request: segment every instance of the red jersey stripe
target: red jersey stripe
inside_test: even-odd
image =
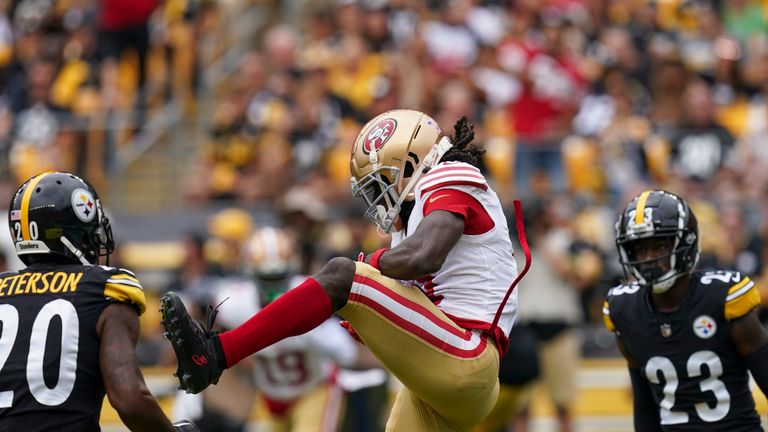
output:
[[[324,432],[333,432],[339,429],[339,419],[342,408],[342,401],[343,397],[341,389],[334,384],[328,383],[327,386],[327,397],[322,416],[322,426],[321,430]]]
[[[466,164],[462,164],[458,166],[442,165],[431,170],[426,174],[424,178],[428,178],[437,174],[441,174],[446,172],[457,171],[465,171],[476,174],[480,175],[480,170],[473,166]]]
[[[437,317],[425,307],[402,296],[376,281],[370,278],[355,273],[354,281],[374,289],[382,293],[396,302],[426,318],[441,328],[447,331],[455,336],[467,341],[471,339],[471,332],[466,330],[456,328]]]
[[[426,188],[421,190],[421,196],[429,192],[448,186],[467,186],[476,187],[483,190],[489,189],[486,183],[480,183],[475,181],[459,180],[453,180],[435,184]]]
[[[477,235],[486,233],[494,228],[495,223],[481,203],[472,195],[457,189],[443,188],[430,195],[423,205],[423,215],[426,216],[436,210],[443,210],[451,212],[462,217],[464,220],[465,225],[463,233],[469,235]]]
[[[487,182],[484,176],[478,172],[474,172],[469,170],[463,169],[456,169],[458,170],[443,171],[432,174],[432,173],[426,175],[422,180],[423,183],[429,183],[439,181],[440,179],[452,177],[464,177],[473,179],[478,181]]]
[[[402,318],[387,308],[370,298],[356,293],[350,293],[348,301],[364,305],[369,307],[397,326],[442,351],[454,356],[461,358],[472,358],[476,357],[485,351],[487,343],[486,337],[481,337],[480,342],[477,346],[471,349],[462,349],[449,344],[449,343],[436,337],[423,328],[413,323]]]
[[[488,334],[491,327],[492,323],[458,317],[446,313],[446,315],[463,328],[470,329],[481,330]],[[495,341],[501,357],[503,357],[507,350],[509,345],[509,339],[501,328],[497,326],[494,329],[492,336]]]

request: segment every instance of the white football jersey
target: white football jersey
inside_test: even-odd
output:
[[[357,355],[356,343],[340,325],[338,319],[332,318],[306,334],[285,339],[258,352],[254,355],[257,362],[255,373],[257,386],[267,398],[278,401],[292,401],[321,384],[333,379],[338,367],[348,366],[353,363]]]
[[[419,181],[415,189],[415,205],[407,224],[407,233],[395,233],[392,237],[392,248],[414,232],[423,218],[424,205],[431,196],[441,190],[455,189],[471,195],[482,205],[494,223],[494,227],[487,232],[476,235],[462,235],[457,243],[447,256],[441,268],[435,273],[417,281],[410,281],[422,289],[442,311],[463,327],[488,330],[505,295],[518,273],[507,223],[499,199],[478,169],[470,164],[459,162],[444,162],[437,165]],[[504,308],[498,324],[507,338],[514,323],[517,312],[517,294],[515,290],[510,296]]]
[[[255,376],[258,389],[269,399],[284,402],[292,401],[321,384],[333,379],[338,367],[350,366],[358,356],[356,343],[339,323],[339,319],[331,318],[310,332],[297,336],[284,339],[254,354],[256,362]],[[220,323],[231,329],[238,326],[259,311],[257,286],[240,284],[220,289],[217,293],[218,302],[229,296],[230,300],[220,306]],[[289,283],[294,288],[304,281],[306,277],[296,277]]]

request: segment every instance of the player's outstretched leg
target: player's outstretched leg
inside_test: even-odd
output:
[[[177,358],[178,366],[176,374],[180,383],[180,387],[190,393],[199,393],[211,384],[216,384],[223,370],[220,364],[214,344],[214,336],[210,330],[205,330],[194,320],[188,314],[186,308],[178,295],[172,291],[162,297],[161,302],[162,324],[165,329],[164,336],[171,342]]]
[[[209,319],[208,330],[204,329],[187,314],[185,306],[176,293],[169,293],[162,297],[162,323],[166,331],[165,335],[171,342],[176,353],[178,364],[177,374],[182,388],[192,393],[198,393],[212,383],[216,383],[223,370],[232,366],[250,355],[283,339],[305,333],[325,322],[333,312],[346,304],[355,271],[355,262],[345,258],[333,258],[316,275],[308,278],[298,286],[290,290],[266,306],[244,323],[232,330],[218,334],[212,334],[210,330],[215,313]]]

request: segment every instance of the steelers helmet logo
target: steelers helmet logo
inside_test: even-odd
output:
[[[72,208],[76,216],[83,222],[90,222],[96,217],[96,203],[92,193],[85,189],[80,188],[73,190],[71,197]]]
[[[362,145],[364,153],[369,154],[382,148],[387,141],[391,138],[397,126],[396,120],[391,118],[386,118],[378,122],[370,128]]]
[[[702,315],[693,320],[693,330],[696,335],[700,338],[705,339],[711,338],[715,334],[717,329],[717,325],[714,319],[706,315]]]

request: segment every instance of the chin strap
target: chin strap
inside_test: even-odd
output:
[[[525,233],[521,203],[519,200],[514,200],[515,215],[516,221],[516,227],[519,240],[526,259],[526,261],[523,269],[514,280],[508,289],[506,294],[497,311],[491,326],[490,332],[493,333],[497,327],[498,322],[508,299],[516,286],[528,271],[531,264],[531,254]]]
[[[85,257],[83,253],[72,244],[65,236],[60,236],[60,240],[70,252],[71,252],[80,260],[82,264],[87,265],[93,265]]]
[[[382,230],[389,233],[395,220],[399,216],[400,208],[402,204],[420,179],[422,175],[426,174],[435,164],[439,162],[442,157],[453,145],[447,136],[443,136],[437,143],[435,143],[430,151],[424,158],[420,165],[421,169],[416,170],[411,177],[409,181],[403,189],[398,199],[390,209],[386,213],[382,219]]]

